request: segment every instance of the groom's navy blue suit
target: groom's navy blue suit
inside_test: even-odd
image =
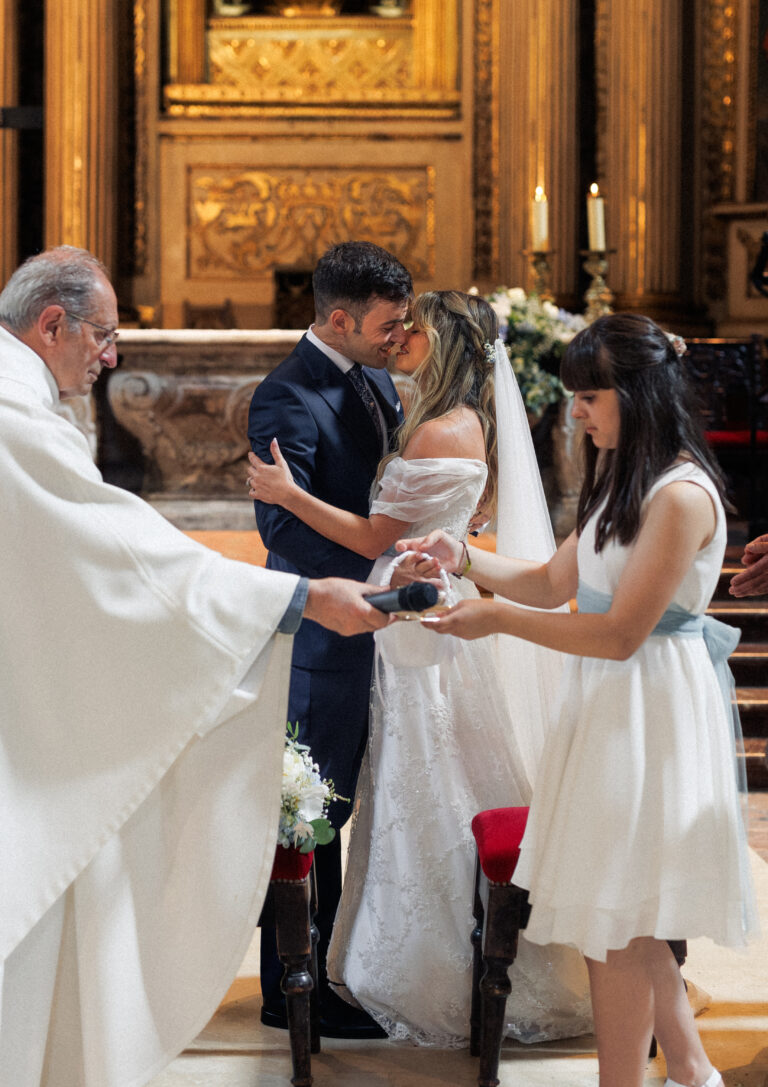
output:
[[[269,444],[275,436],[297,484],[324,501],[364,517],[369,513],[370,490],[382,452],[373,421],[347,376],[305,336],[288,357],[258,385],[251,403],[248,434],[255,454],[270,462]],[[308,744],[323,776],[332,778],[339,794],[352,799],[367,737],[369,701],[374,639],[368,634],[345,638],[305,619],[294,637],[288,720],[299,723],[301,741]],[[269,551],[268,567],[312,577],[340,576],[365,581],[373,562],[323,537],[279,506],[255,502],[259,534]],[[341,887],[341,854],[338,834],[334,842],[317,850],[319,953],[322,967]],[[403,421],[402,406],[387,371],[363,367],[363,373],[380,406],[389,434]],[[262,931],[262,984],[265,1006],[275,1006],[280,1000],[279,983],[282,972],[270,943],[269,933]],[[351,815],[351,804],[334,802],[329,815],[338,827]]]

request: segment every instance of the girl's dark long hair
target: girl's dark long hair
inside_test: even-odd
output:
[[[611,538],[625,546],[633,541],[640,529],[643,500],[657,478],[671,467],[681,454],[689,457],[709,475],[725,503],[725,484],[721,471],[705,440],[700,415],[683,360],[663,330],[648,317],[627,313],[619,313],[598,318],[569,343],[561,367],[561,380],[570,391],[614,388],[619,396],[620,428],[618,444],[614,450],[598,450],[588,438],[583,441],[584,479],[577,509],[577,531],[580,535],[595,510],[605,501],[597,523],[595,548],[598,553]]]

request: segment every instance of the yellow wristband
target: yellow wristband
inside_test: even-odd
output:
[[[468,573],[471,568],[471,562],[468,551],[467,545],[465,541],[461,541],[461,546],[462,546],[465,559],[465,563],[460,572],[457,571],[456,577],[461,578],[468,574]]]

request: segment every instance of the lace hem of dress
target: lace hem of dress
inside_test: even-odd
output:
[[[506,1021],[504,1037],[524,1044],[533,1045],[563,1039],[569,1039],[593,1033],[594,1027],[591,1012],[586,1006],[583,1014],[566,1014],[562,1018],[552,1017],[551,1009],[546,1011],[547,1018],[546,1027],[534,1019],[518,1018]],[[469,1022],[467,1022],[467,1035],[427,1032],[399,1019],[395,1019],[367,1004],[364,1009],[386,1033],[390,1041],[430,1048],[449,1049],[463,1049],[469,1046]],[[362,1005],[355,999],[343,983],[328,981],[331,987],[337,995],[351,1005],[362,1009]],[[590,1004],[587,996],[585,1005]]]

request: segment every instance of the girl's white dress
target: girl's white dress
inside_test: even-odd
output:
[[[499,806],[528,805],[532,788],[515,735],[526,723],[511,721],[497,672],[493,639],[466,642],[433,634],[416,623],[399,623],[378,633],[369,743],[360,778],[345,881],[328,958],[329,980],[342,984],[340,991],[364,1007],[393,1038],[442,1047],[465,1046],[469,1033],[474,845],[469,824],[478,811]],[[507,1006],[510,1034],[527,1042],[575,1035],[592,1030],[586,970],[581,957],[568,948],[536,948],[522,937],[517,960],[511,971],[512,993]],[[454,459],[396,460],[387,466],[373,510],[410,523],[410,535],[420,535],[440,526],[462,538],[486,483],[486,466],[480,461]],[[451,578],[457,596],[478,596],[472,582]],[[385,556],[377,562],[369,580],[378,584],[390,559]]]
[[[667,939],[690,939],[706,935],[722,945],[742,946],[758,928],[735,775],[733,730],[703,638],[653,634],[626,662],[571,656],[564,674],[558,724],[548,734],[515,881],[529,889],[533,908],[526,935],[540,945],[553,941],[572,945],[597,961],[641,935]],[[715,590],[726,543],[725,513],[710,479],[699,467],[687,462],[668,471],[651,487],[646,504],[661,487],[678,480],[691,480],[709,492],[717,511],[717,528],[713,540],[698,553],[675,595],[674,604],[697,616],[704,612]],[[632,555],[632,548],[609,542],[598,555],[594,549],[595,513],[578,541],[579,580],[594,589],[612,596]]]

